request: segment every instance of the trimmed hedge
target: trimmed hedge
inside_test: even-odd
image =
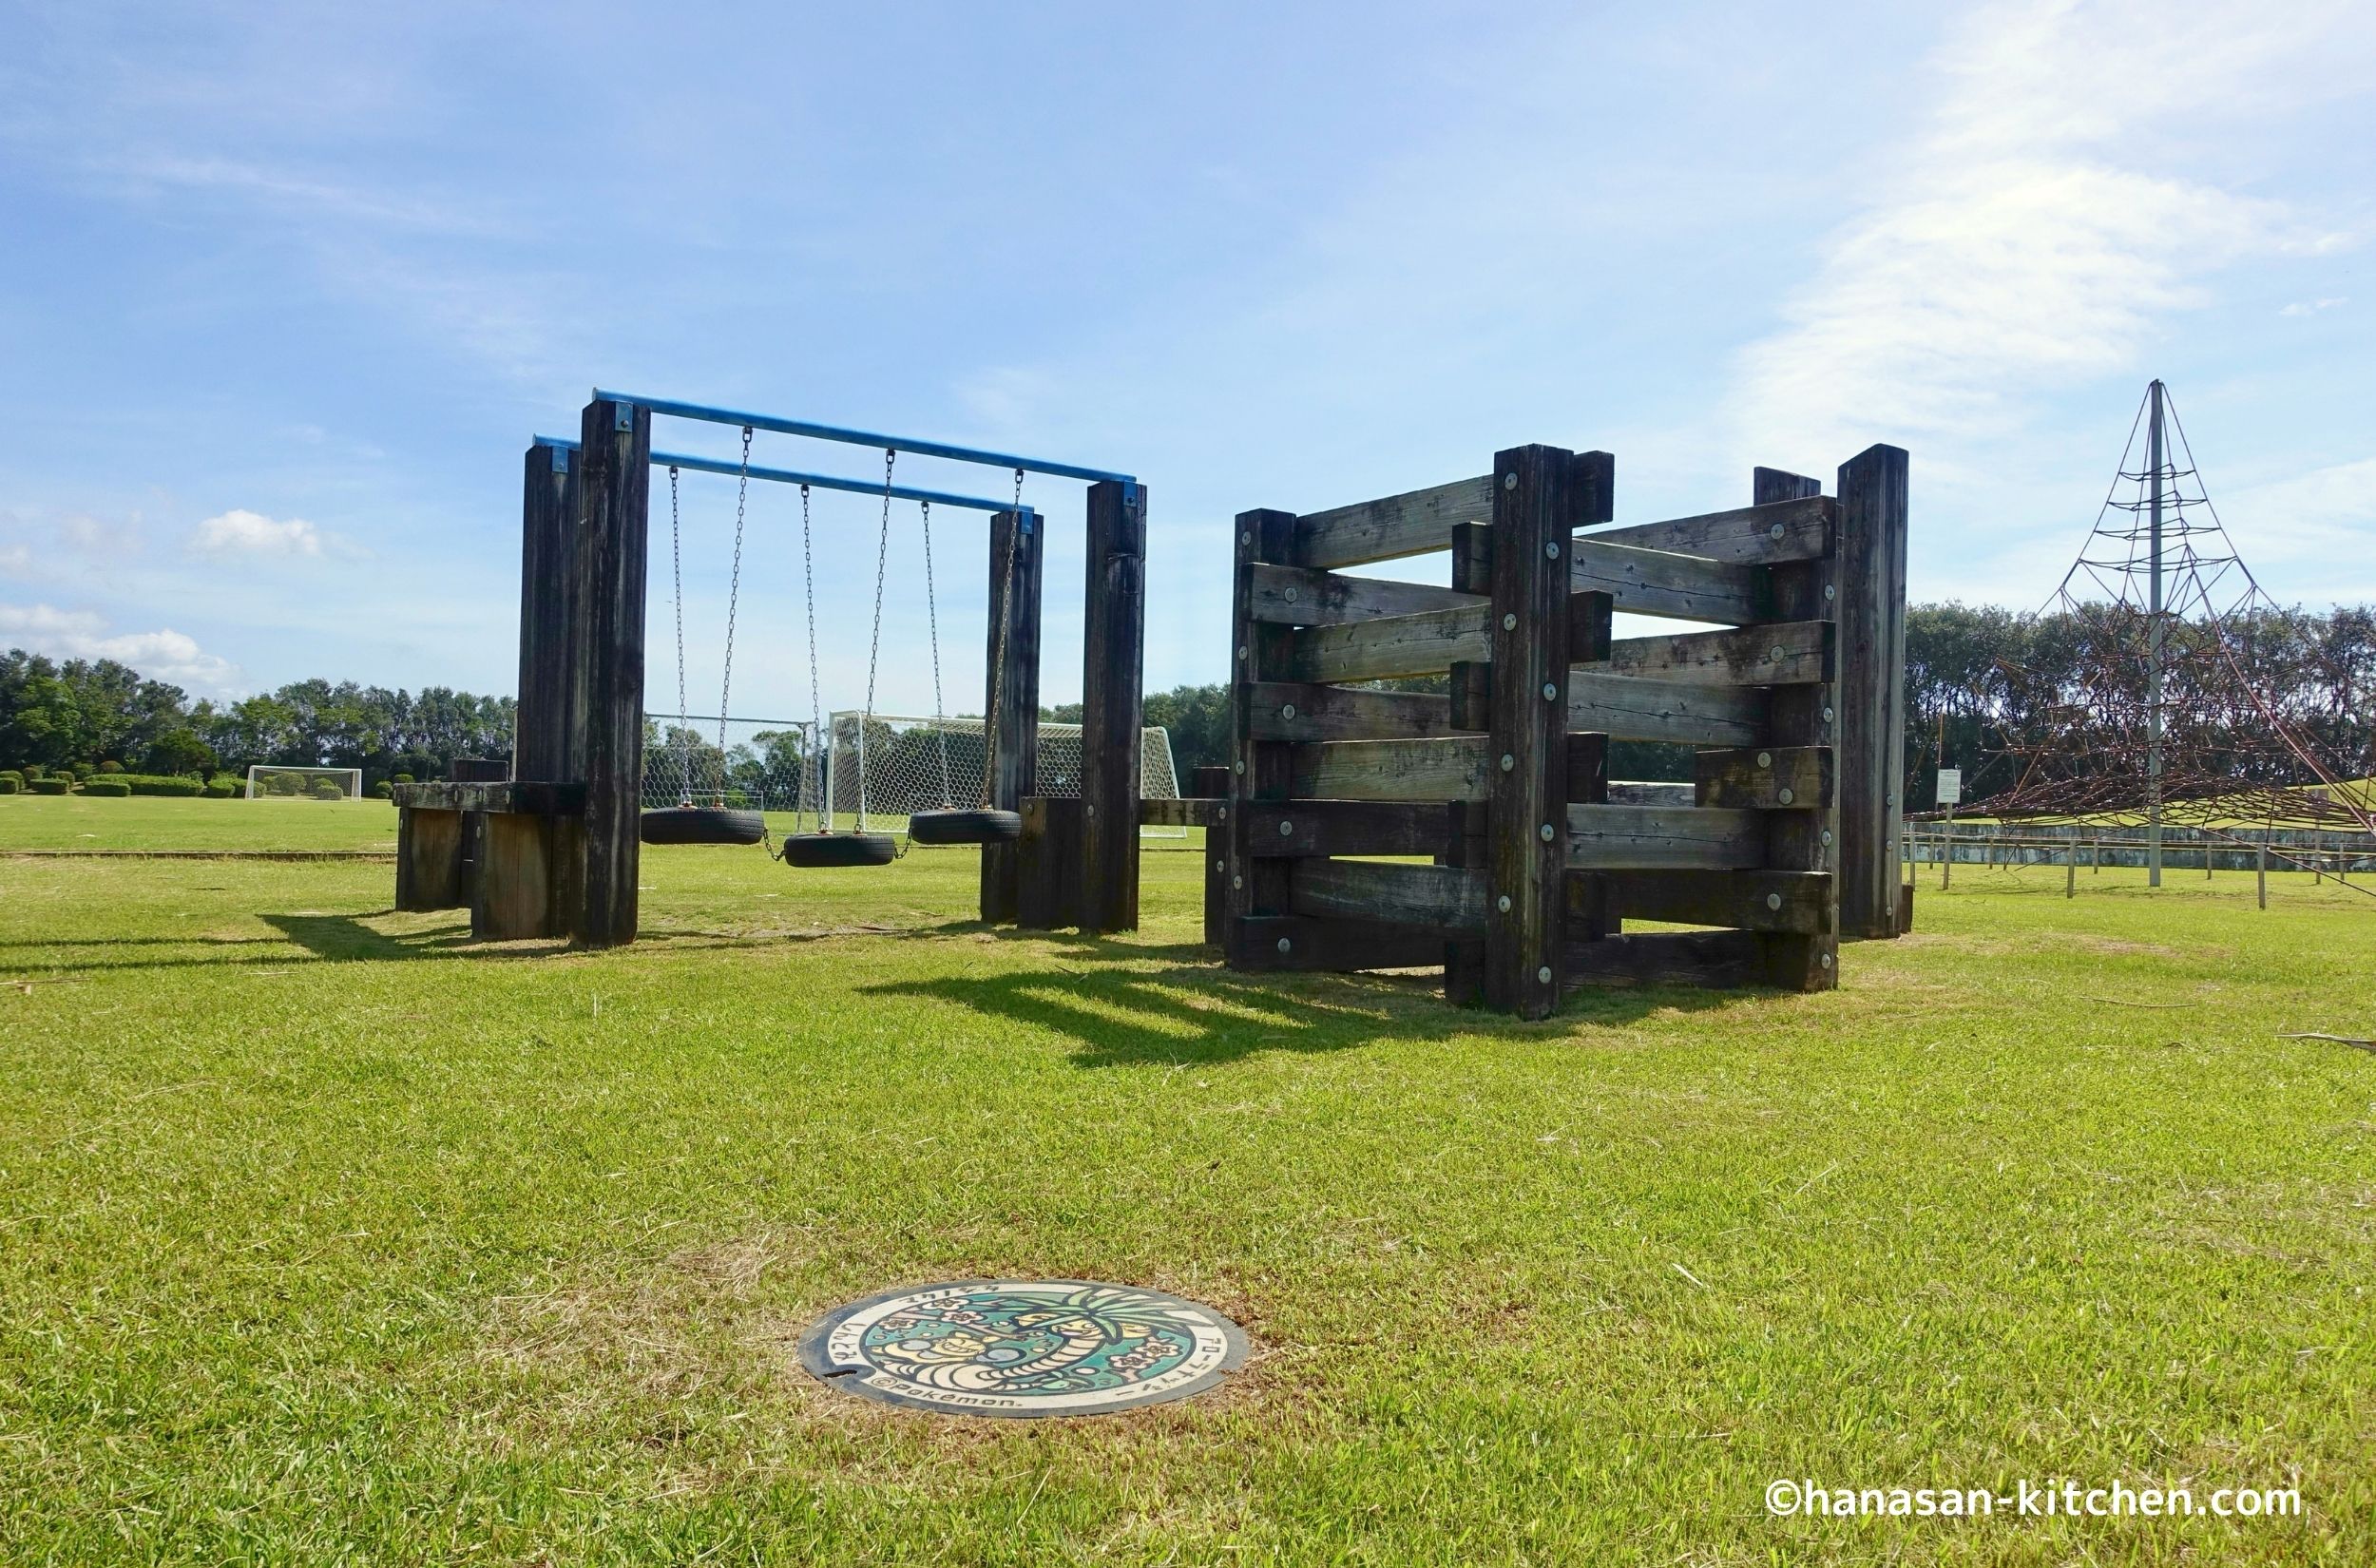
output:
[[[240,786],[231,780],[219,778],[204,785],[205,797],[213,799],[225,799],[238,797],[241,793]]]
[[[72,783],[70,776],[47,776],[28,781],[28,789],[29,793],[48,795],[64,795],[71,793]]]
[[[15,769],[0,770],[0,781],[12,781],[20,787],[26,782],[27,775],[25,772]]]
[[[80,793],[86,796],[102,797],[128,797],[133,792],[131,786],[121,778],[109,777],[94,777],[84,784]]]
[[[179,775],[124,774],[123,778],[129,786],[131,794],[148,796],[198,797],[204,794],[206,788],[199,779]]]
[[[22,793],[25,784],[21,778],[8,775],[0,775],[0,794],[11,794]]]
[[[313,798],[319,800],[337,800],[345,798],[345,792],[338,784],[327,779],[317,779],[307,792]]]
[[[101,774],[107,775],[123,774],[125,771],[120,762],[113,760],[105,760],[99,764],[96,771]]]

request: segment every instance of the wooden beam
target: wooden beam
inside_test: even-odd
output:
[[[401,911],[430,911],[464,907],[468,902],[462,878],[462,815],[460,811],[399,805],[394,908]]]
[[[1378,619],[1484,603],[1483,597],[1430,585],[1351,577],[1317,569],[1262,564],[1254,571],[1252,609],[1256,621],[1299,626],[1342,625]]]
[[[1220,813],[1227,808],[1225,799],[1184,797],[1141,799],[1139,806],[1139,823],[1142,826],[1180,826],[1216,827],[1225,820]]]
[[[556,938],[567,934],[566,911],[556,908],[555,892],[564,873],[555,857],[565,841],[555,832],[556,818],[497,813],[485,818],[481,842],[482,859],[471,907],[471,935],[478,941],[504,941]]]
[[[637,932],[642,765],[650,412],[640,406],[599,398],[585,406],[577,454],[579,518],[572,602],[579,622],[568,642],[580,663],[576,678],[584,694],[581,735],[571,742],[570,755],[581,761],[585,791],[583,875],[568,880],[583,895],[580,907],[570,911],[569,937],[580,946],[601,947],[632,942]]]
[[[1614,871],[1599,873],[1599,879],[1621,917],[1676,924],[1730,927],[1762,932],[1813,935],[1829,934],[1832,927],[1833,890],[1828,873],[1800,871],[1672,870],[1652,871]],[[1569,873],[1570,919],[1574,920],[1594,877],[1588,873]]]
[[[1239,697],[1247,705],[1246,723],[1255,739],[1298,742],[1360,739],[1420,738],[1458,733],[1451,722],[1450,698],[1440,695],[1376,691],[1297,682],[1262,681],[1239,688]]]
[[[1450,840],[1437,855],[1444,865],[1481,871],[1490,870],[1490,808],[1483,801],[1454,801],[1443,809]],[[1492,590],[1493,529],[1487,522],[1459,524],[1452,529],[1449,583],[1454,590],[1490,597]],[[1450,665],[1447,680],[1450,722],[1462,730],[1489,730],[1493,722],[1491,704],[1492,668],[1485,661],[1460,661]],[[1444,991],[1447,1001],[1456,1006],[1480,1006],[1485,1001],[1485,943],[1480,939],[1448,941],[1444,947]]]
[[[1253,971],[1345,971],[1432,967],[1441,963],[1446,946],[1441,935],[1374,921],[1281,915],[1242,917],[1232,922],[1227,956],[1230,968]],[[1283,875],[1289,863],[1278,863]]]
[[[1655,523],[1598,530],[1589,537],[1595,543],[1665,551],[1753,565],[1826,556],[1834,511],[1832,500],[1821,495]]]
[[[1898,934],[1898,845],[1903,824],[1904,691],[1909,456],[1903,449],[1878,444],[1841,467],[1838,473],[1841,523],[1837,574],[1842,659],[1838,687],[1840,768],[1840,928],[1843,939],[1887,938]]]
[[[1249,851],[1253,856],[1292,858],[1337,855],[1437,855],[1446,853],[1453,836],[1451,820],[1443,803],[1329,800],[1305,800],[1246,806]]]
[[[1259,509],[1237,514],[1234,535],[1231,794],[1225,841],[1228,866],[1223,939],[1224,959],[1232,966],[1276,967],[1270,943],[1243,935],[1250,921],[1287,917],[1290,867],[1277,859],[1256,859],[1251,851],[1247,830],[1248,807],[1257,802],[1284,801],[1293,795],[1293,747],[1283,741],[1261,737],[1253,730],[1254,694],[1281,679],[1293,631],[1255,619],[1253,604],[1255,573],[1261,565],[1284,562],[1292,550],[1296,520],[1292,512]]]
[[[1298,519],[1292,547],[1291,564],[1306,567],[1337,568],[1447,549],[1449,529],[1459,523],[1490,520],[1493,505],[1490,475],[1304,515]]]
[[[1407,740],[1347,741],[1293,746],[1290,752],[1290,786],[1284,797],[1301,799],[1441,801],[1484,799],[1489,788],[1489,738],[1485,736],[1454,736]]]
[[[1083,628],[1083,769],[1082,931],[1089,933],[1133,930],[1138,927],[1140,869],[1137,812],[1140,794],[1147,490],[1141,484],[1102,480],[1089,486],[1086,507],[1087,561]]]
[[[1022,799],[1036,788],[1044,550],[1041,522],[1031,514],[1009,510],[991,515],[988,545],[988,605],[986,619],[985,715],[996,716],[986,736],[990,803],[996,809],[1020,812]],[[984,922],[1016,922],[1024,849],[1021,842],[984,845],[979,869],[979,911]]]
[[[1772,746],[1696,753],[1695,761],[1695,804],[1706,807],[1811,812],[1827,809],[1834,804],[1834,756],[1829,746]]]
[[[583,777],[583,757],[572,755],[572,742],[583,736],[582,661],[571,639],[579,625],[575,595],[580,585],[574,560],[578,536],[574,454],[566,449],[535,445],[528,449],[525,459],[520,634],[512,773],[523,779],[573,780]]]
[[[1400,927],[1417,927],[1441,937],[1483,934],[1486,922],[1485,872],[1444,866],[1341,859],[1305,859],[1294,863],[1289,905],[1294,914],[1323,918],[1354,918],[1383,921]]]
[[[1697,745],[1736,745],[1753,743],[1762,737],[1769,705],[1766,692],[1749,687],[1691,684],[1676,680],[1639,678],[1580,668],[1570,672],[1567,725],[1573,730],[1601,731],[1616,738],[1660,741]]]
[[[1606,662],[1593,666],[1595,673],[1719,685],[1773,686],[1820,682],[1831,679],[1833,663],[1831,621],[1807,621],[1734,629],[1618,640],[1612,643]]]
[[[1047,797],[1025,796],[1020,804],[1021,829],[1016,925],[1023,929],[1045,930],[1077,927],[1081,923],[1084,885],[1080,875],[1083,814],[1080,797]]]
[[[587,791],[584,784],[524,780],[504,780],[488,782],[432,782],[393,786],[392,794],[399,807],[459,812],[548,815],[583,815],[586,810]]]
[[[1764,863],[1765,832],[1759,813],[1743,810],[1600,805],[1573,805],[1566,807],[1565,867],[1570,870],[1592,870],[1756,868]]]
[[[1744,625],[1771,619],[1756,567],[1702,557],[1610,544],[1602,536],[1587,534],[1574,540],[1570,585],[1578,591],[1596,590],[1611,593],[1619,612],[1731,625]]]
[[[1352,624],[1307,628],[1293,632],[1284,667],[1276,674],[1287,679],[1313,682],[1344,682],[1444,673],[1453,661],[1488,658],[1487,629],[1492,614],[1489,604],[1474,603],[1452,608],[1382,618]]]
[[[1760,932],[1760,972],[1771,983],[1800,990],[1826,989],[1837,985],[1837,878],[1833,875],[1823,892],[1828,905],[1819,930]],[[1767,821],[1767,867],[1775,873],[1830,873],[1836,870],[1837,788],[1825,807],[1771,813]],[[1767,730],[1760,746],[1830,746],[1835,742],[1835,687],[1830,682],[1772,689]],[[1841,529],[1832,528],[1831,554],[1818,560],[1779,564],[1764,572],[1776,620],[1831,619],[1836,608],[1835,566]],[[1823,491],[1818,479],[1761,467],[1753,473],[1753,502],[1761,505],[1811,498]]]
[[[1567,985],[1573,989],[1662,985],[1733,988],[1760,983],[1760,943],[1756,933],[1737,930],[1626,933],[1599,941],[1570,945]]]

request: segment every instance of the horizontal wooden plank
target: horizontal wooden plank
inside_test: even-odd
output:
[[[1306,859],[1295,862],[1290,886],[1290,909],[1295,914],[1314,917],[1383,920],[1397,927],[1421,928],[1447,936],[1482,935],[1485,927],[1486,880],[1484,870],[1436,865],[1337,859]]]
[[[1574,539],[1570,584],[1575,591],[1598,590],[1611,593],[1618,612],[1739,626],[1772,618],[1760,607],[1767,598],[1756,567],[1697,556],[1610,544],[1598,535],[1582,535]]]
[[[1446,944],[1441,935],[1374,921],[1287,916],[1244,916],[1230,923],[1225,941],[1226,961],[1232,969],[1255,971],[1350,971],[1442,966]]]
[[[1581,667],[1602,673],[1650,679],[1671,679],[1704,684],[1768,686],[1819,683],[1832,679],[1834,625],[1829,621],[1789,622],[1735,629],[1623,639],[1611,643],[1608,660]]]
[[[1255,622],[1302,626],[1337,625],[1485,602],[1483,596],[1432,585],[1351,577],[1320,569],[1273,564],[1255,564],[1250,570],[1251,616]]]
[[[1611,780],[1606,785],[1606,803],[1687,808],[1697,804],[1694,784],[1664,781]]]
[[[1452,813],[1458,809],[1447,803],[1325,800],[1249,803],[1242,808],[1248,815],[1247,845],[1255,857],[1410,854],[1433,856],[1449,852],[1455,832]]]
[[[1677,681],[1613,675],[1581,668],[1571,671],[1568,689],[1568,729],[1572,732],[1599,731],[1615,738],[1720,746],[1751,744],[1764,737],[1769,703],[1767,692],[1753,687],[1699,686]]]
[[[1677,870],[1570,873],[1567,898],[1571,918],[1590,912],[1594,884],[1604,889],[1619,918],[1811,935],[1827,933],[1835,926],[1833,882],[1828,873],[1774,870]]]
[[[1493,515],[1492,478],[1486,475],[1297,517],[1293,528],[1293,551],[1290,564],[1321,568],[1336,568],[1449,549],[1451,527],[1465,522],[1490,523]]]
[[[1237,688],[1236,699],[1244,703],[1250,739],[1301,742],[1362,739],[1418,738],[1454,734],[1450,698],[1444,695],[1374,691],[1298,682],[1264,681]]]
[[[1463,736],[1419,739],[1329,742],[1295,746],[1290,750],[1291,794],[1300,799],[1434,801],[1483,800],[1488,793],[1489,742],[1486,736]]]
[[[1695,757],[1695,803],[1701,806],[1766,810],[1811,810],[1831,806],[1834,796],[1834,760],[1832,749],[1826,746],[1769,747],[1698,752]]]
[[[1666,984],[1733,989],[1759,983],[1762,944],[1758,935],[1746,929],[1621,934],[1565,946],[1564,990]]]
[[[1289,633],[1283,669],[1259,671],[1263,676],[1315,682],[1345,682],[1445,673],[1454,661],[1489,660],[1490,604],[1481,601],[1453,608],[1381,618],[1353,624],[1305,628]]]
[[[1754,868],[1765,863],[1766,835],[1762,813],[1742,810],[1619,805],[1572,805],[1567,808],[1567,867],[1578,870]]]
[[[391,795],[399,807],[498,813],[569,816],[584,814],[586,789],[583,783],[519,780],[477,782],[435,782],[394,785]]]
[[[1711,558],[1716,561],[1755,565],[1823,558],[1830,552],[1835,502],[1822,495],[1647,524],[1600,529],[1582,537],[1598,543]]]
[[[1143,826],[1189,826],[1215,827],[1221,820],[1217,813],[1228,805],[1225,798],[1200,797],[1185,797],[1170,799],[1142,798],[1140,804],[1139,822]]]

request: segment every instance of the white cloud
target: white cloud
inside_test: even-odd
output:
[[[2292,302],[2283,307],[2279,314],[2286,316],[2305,316],[2328,310],[2347,302],[2345,297],[2337,296]]]
[[[292,556],[317,557],[323,553],[326,535],[312,523],[299,519],[277,520],[253,511],[236,508],[200,522],[190,540],[191,548],[205,555]]]
[[[27,605],[0,604],[0,640],[53,658],[115,660],[152,679],[165,680],[204,695],[234,695],[241,676],[237,664],[202,650],[193,638],[169,628],[106,636],[105,619],[88,611],[63,611],[46,603]]]
[[[2327,563],[2328,571],[2347,573],[2376,552],[2376,457],[2321,468],[2282,480],[2242,489],[2219,500],[2222,516],[2249,549],[2249,561],[2317,561]]]
[[[0,575],[20,576],[30,574],[31,555],[29,546],[21,543],[0,543]]]
[[[1980,8],[1949,38],[1929,67],[1942,86],[1927,130],[1894,166],[1865,213],[1833,235],[1819,273],[1788,304],[1789,327],[1743,353],[1732,413],[1760,450],[1824,465],[1878,438],[1922,447],[1926,475],[1952,474],[1976,444],[2014,433],[2042,392],[2131,366],[2158,316],[2205,302],[2204,280],[2217,268],[2250,255],[2316,252],[2337,244],[2277,203],[2153,172],[2154,133],[2167,118],[2255,113],[2309,70],[2352,13],[2332,4],[2269,11],[2213,4],[2009,0]]]

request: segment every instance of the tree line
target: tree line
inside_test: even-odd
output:
[[[314,679],[220,705],[107,660],[57,661],[15,648],[0,656],[0,766],[118,763],[140,772],[190,774],[265,764],[358,767],[368,786],[397,774],[437,779],[454,758],[509,755],[514,700],[430,686],[417,692]],[[2071,732],[2074,714],[2133,706],[2140,665],[2113,657],[2106,641],[2136,635],[2101,609],[2040,616],[1950,602],[1913,606],[1907,615],[1906,793],[1910,810],[1933,806],[1933,769],[1941,763],[1966,769],[1966,799],[1978,800],[2013,782],[2006,756],[2041,736]],[[2324,756],[2355,777],[2376,773],[2376,606],[2339,606],[2328,612],[2268,609],[2228,623],[2235,690],[2206,701],[2203,684],[2232,666],[2210,657],[2207,626],[2180,621],[2169,626],[2173,668],[2202,673],[2189,698],[2195,718],[2231,726],[2237,757],[2258,750],[2259,703],[2235,699],[2247,684],[2310,738]],[[1226,764],[1231,745],[1226,687],[1183,685],[1145,697],[1145,722],[1167,729],[1183,789],[1197,766]],[[1686,748],[1628,741],[1612,747],[1611,774],[1637,779],[1690,779],[1692,753]],[[1078,703],[1043,710],[1049,721],[1079,722]],[[791,734],[767,737],[771,747],[796,755],[799,738]]]

